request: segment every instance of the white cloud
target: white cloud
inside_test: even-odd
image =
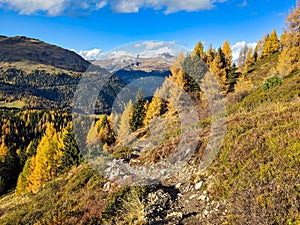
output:
[[[137,56],[141,57],[142,58],[150,58],[159,56],[163,54],[169,54],[174,56],[178,53],[173,49],[167,46],[165,46],[160,48],[154,49],[145,49],[139,52],[135,52],[135,53],[124,50],[116,50],[109,52],[103,52],[99,49],[86,50],[82,51],[78,51],[77,53],[87,60],[91,60],[98,59],[102,60],[107,59],[128,59],[137,58]]]
[[[82,51],[76,52],[80,55],[87,60],[90,60],[97,59],[103,56],[104,53],[99,49],[95,48],[96,49]]]
[[[166,46],[156,49],[146,49],[139,54],[140,56],[140,57],[144,58],[148,58],[155,57],[160,55],[165,54],[175,55],[177,53],[174,50]]]
[[[135,46],[135,48],[139,48],[143,46],[148,50],[154,49],[160,47],[164,45],[165,43],[161,41],[145,41],[141,43],[137,43],[133,46]]]
[[[62,12],[64,9],[65,0],[53,0],[49,1],[35,0],[0,0],[0,7],[15,10],[20,12],[20,14],[31,14],[37,11],[46,11],[50,15],[56,15]]]
[[[113,0],[109,1],[105,0],[87,0],[85,1],[77,0],[13,0],[0,0],[0,7],[3,8],[17,11],[21,14],[32,14],[41,11],[46,12],[48,15],[53,16],[59,15],[72,10],[74,11],[82,9],[89,11],[94,10],[98,10],[110,4],[111,9],[116,12],[121,13],[131,13],[138,12],[142,8],[151,8],[155,10],[164,10],[165,13],[168,14],[180,11],[187,11],[189,12],[202,10],[209,9],[213,8],[215,3],[220,2],[225,2],[229,0],[225,0],[158,0]]]
[[[115,0],[111,1],[111,6],[115,11],[123,13],[138,12],[140,8],[152,8],[155,10],[159,10],[164,9],[165,14],[168,14],[180,11],[187,11],[189,12],[196,11],[213,8],[215,3],[220,2],[225,2],[228,0],[180,0],[182,1],[174,0],[130,0],[132,1],[124,0]]]
[[[244,48],[245,44],[246,45],[250,48],[254,49],[255,48],[257,44],[256,42],[251,43],[247,43],[244,41],[240,41],[242,42],[237,42],[237,43],[231,46],[232,51],[233,61],[236,62],[239,56],[240,51]]]
[[[86,11],[97,10],[102,8],[107,4],[107,0],[89,0],[85,1],[77,0],[0,0],[0,8],[3,8],[17,11],[21,14],[25,14],[27,15],[36,13],[40,11],[45,12],[50,16],[56,16],[67,12],[79,10],[88,10]]]
[[[139,48],[143,45],[141,43],[137,43],[133,46],[136,48]]]
[[[103,58],[125,58],[129,57],[127,58],[137,57],[137,55],[129,52],[128,51],[120,50],[115,50],[111,52],[109,52],[104,54]]]
[[[104,1],[101,1],[97,3],[96,4],[96,10],[100,9],[106,6],[107,5],[107,1],[106,0],[102,0]]]

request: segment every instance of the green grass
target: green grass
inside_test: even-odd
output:
[[[86,166],[82,166],[71,171],[67,174],[48,183],[36,194],[29,194],[22,197],[15,197],[13,192],[0,198],[0,224],[6,225],[13,224],[70,224],[89,223],[94,217],[100,217],[105,205],[108,193],[103,190],[105,179],[100,175],[90,168]]]
[[[300,185],[299,181],[300,173],[300,141],[299,137],[300,123],[299,117],[300,113],[300,71],[294,73],[282,80],[282,84],[280,84],[270,90],[264,90],[261,86],[253,91],[239,103],[230,107],[228,113],[227,133],[224,139],[223,144],[218,157],[211,168],[210,172],[216,179],[216,183],[211,191],[212,197],[220,199],[226,199],[229,203],[230,207],[230,211],[227,216],[228,222],[239,225],[239,221],[256,221],[256,223],[277,224],[288,224],[288,221],[300,222],[300,213],[299,209],[300,197]],[[259,218],[254,218],[253,215],[259,215]]]

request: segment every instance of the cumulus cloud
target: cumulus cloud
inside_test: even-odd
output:
[[[41,0],[0,0],[0,7],[3,8],[17,11],[23,14],[32,14],[41,11],[46,12],[48,15],[53,16],[62,14],[71,10],[85,10],[89,11],[94,10],[98,10],[108,5],[109,5],[112,10],[119,13],[131,13],[138,12],[142,8],[151,8],[155,10],[164,10],[164,13],[168,14],[173,13],[180,11],[186,11],[190,12],[214,8],[215,3],[219,3],[229,1],[227,0],[180,0],[182,1],[174,0],[117,0],[113,0],[109,1],[105,0],[88,0],[84,1],[78,0],[53,0],[49,1]]]
[[[233,61],[236,62],[239,56],[240,51],[244,48],[245,45],[247,45],[249,49],[250,48],[254,49],[255,48],[257,44],[256,42],[251,43],[247,43],[244,41],[240,41],[242,42],[238,42],[231,46],[232,51]]]
[[[160,41],[143,41],[145,42],[135,44],[134,46],[137,48],[144,47],[149,50],[152,49],[154,49],[160,47],[164,45],[164,42]]]
[[[77,0],[46,0],[48,1],[42,0],[0,0],[0,7],[5,9],[18,11],[21,14],[25,14],[27,15],[36,13],[41,11],[46,13],[50,16],[56,16],[67,12],[79,10],[88,10],[86,11],[97,10],[102,8],[107,4],[107,0],[89,0],[85,1]]]
[[[144,58],[148,58],[160,56],[160,55],[165,54],[175,55],[177,53],[174,50],[166,46],[156,49],[146,49],[139,54],[140,56],[140,57]]]
[[[173,55],[173,56],[177,55],[177,52],[173,49],[167,46],[164,46],[159,48],[153,49],[148,49],[146,48],[138,52],[132,52],[120,49],[121,50],[114,50],[110,52],[103,52],[99,49],[95,49],[82,51],[78,51],[77,53],[87,60],[92,60],[99,59],[97,60],[112,59],[121,59],[119,58],[126,59],[135,58],[138,56],[142,58],[150,58],[159,56],[165,54]]]
[[[92,60],[101,58],[102,57],[104,53],[99,49],[95,48],[96,49],[82,51],[76,52],[84,58],[88,60]]]
[[[1,7],[18,11],[22,14],[31,14],[37,11],[47,11],[49,15],[54,15],[58,14],[62,12],[64,8],[65,0],[53,0],[49,1],[35,0],[0,0],[0,5]]]
[[[138,56],[137,55],[127,51],[123,50],[115,50],[111,52],[109,52],[104,54],[102,58],[128,58],[126,57],[130,58]]]
[[[111,6],[115,11],[124,13],[137,12],[141,8],[152,8],[155,10],[159,10],[164,9],[165,14],[168,14],[180,11],[187,11],[189,12],[196,11],[213,8],[214,4],[218,2],[224,2],[228,0],[180,0],[182,1],[174,0],[160,0],[162,1],[154,0],[130,0],[132,1],[124,0],[112,0],[111,2]]]

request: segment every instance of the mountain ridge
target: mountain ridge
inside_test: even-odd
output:
[[[67,70],[78,72],[83,72],[87,70],[90,65],[91,64],[76,53],[72,51],[64,49],[60,47],[46,43],[37,39],[30,38],[23,36],[18,36],[12,37],[0,36],[0,61],[10,63],[22,61],[26,61],[38,63],[56,67]]]

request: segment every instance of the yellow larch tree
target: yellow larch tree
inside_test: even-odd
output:
[[[299,70],[300,66],[300,3],[298,0],[296,4],[296,7],[290,14],[287,18],[287,28],[281,38],[282,51],[279,57],[279,62],[277,67],[277,71],[278,71],[280,75],[284,75],[284,76],[289,74],[294,70],[298,68]]]
[[[32,172],[29,177],[30,184],[29,185],[29,191],[35,192],[45,183],[49,181],[53,178],[58,175],[58,170],[61,160],[62,155],[63,155],[61,150],[63,146],[62,141],[58,135],[52,123],[48,123],[45,133],[40,142],[37,148],[35,159],[35,164]]]

